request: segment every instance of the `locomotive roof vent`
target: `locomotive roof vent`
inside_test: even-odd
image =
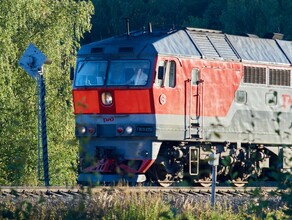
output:
[[[279,33],[275,33],[269,32],[271,33],[266,33],[264,36],[264,38],[272,39],[276,40],[274,39],[282,40],[284,36],[284,34]]]
[[[186,30],[200,32],[207,33],[211,33],[222,34],[223,32],[219,30],[208,29],[196,28],[190,27],[186,27]]]

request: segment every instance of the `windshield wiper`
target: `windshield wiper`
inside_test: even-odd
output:
[[[85,62],[83,62],[77,72],[78,74],[84,66],[85,64]]]

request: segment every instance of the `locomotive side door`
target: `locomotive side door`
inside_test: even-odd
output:
[[[189,115],[188,114],[189,119],[188,122],[189,134],[189,138],[192,139],[202,139],[203,137],[203,82],[204,82],[201,78],[200,74],[200,70],[197,68],[193,68],[191,71],[191,78],[189,81],[189,92],[186,93],[189,94],[189,111],[188,109]]]

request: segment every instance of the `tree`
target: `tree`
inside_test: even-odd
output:
[[[291,14],[292,8],[292,1],[290,0],[279,0],[280,9],[279,10],[281,11],[280,18],[280,32],[283,33],[285,38],[288,39],[292,40],[292,12]]]
[[[152,22],[153,30],[164,28],[178,28],[188,26],[211,29],[222,30],[226,33],[231,34],[253,33],[263,37],[268,32],[280,32],[286,35],[286,39],[292,39],[291,34],[292,25],[291,18],[291,1],[287,0],[167,0],[106,0],[92,0],[96,10],[96,12],[92,19],[93,30],[92,33],[86,35],[86,40],[82,43],[88,43],[94,41],[103,39],[114,35],[126,33],[126,26],[124,18],[130,18],[130,26],[131,30],[141,30],[147,26],[148,22]]]
[[[226,0],[211,0],[206,9],[203,16],[204,19],[207,27],[211,29],[222,30],[223,28],[223,26],[220,18],[222,14],[223,11],[226,10]]]
[[[150,11],[154,9],[152,6],[155,1],[135,0],[109,0],[105,1],[101,0],[93,0],[93,2],[96,12],[92,18],[92,22],[93,26],[92,33],[86,35],[86,39],[85,43],[103,39],[110,36],[120,34],[126,33],[126,23],[125,19],[128,18],[130,19],[130,27],[131,31],[136,30],[141,30],[150,19],[149,16],[151,16]]]
[[[226,10],[224,10],[221,16],[221,21],[223,24],[225,32],[233,34],[238,34],[249,33],[256,34],[262,37],[267,33],[272,32],[279,32],[287,35],[287,39],[291,39],[290,31],[292,26],[291,23],[291,1],[287,0],[227,0]]]
[[[1,111],[0,120],[0,185],[33,185],[44,184],[37,179],[37,109],[36,82],[18,66],[18,61],[31,41],[34,44],[53,61],[52,65],[44,67],[44,76],[46,81],[47,125],[48,141],[50,164],[51,184],[62,185],[75,181],[75,172],[70,168],[70,164],[76,165],[77,145],[69,146],[66,142],[74,137],[74,118],[71,100],[71,83],[68,76],[69,67],[74,65],[76,52],[83,34],[91,28],[90,19],[93,12],[93,7],[90,1],[84,1],[64,0],[60,1],[52,0],[35,0],[28,2],[24,0],[2,0],[0,10],[0,84],[0,107]]]
[[[195,1],[191,0],[125,0],[109,0],[105,1],[101,0],[93,0],[96,12],[92,19],[93,28],[91,33],[86,35],[86,41],[83,43],[88,43],[93,41],[100,40],[113,35],[122,34],[126,32],[126,27],[125,18],[130,18],[130,27],[131,31],[136,30],[144,30],[150,21],[153,25],[153,29],[172,28],[172,27],[179,28],[186,23],[189,17],[188,14],[193,14],[197,12],[203,13],[202,12],[206,6],[206,0],[199,0]]]
[[[252,1],[246,0],[227,0],[226,10],[223,11],[221,18],[222,24],[223,22],[225,32],[232,34],[254,33],[255,33],[255,24],[258,18],[259,14],[257,13],[258,9],[257,1],[253,0]]]

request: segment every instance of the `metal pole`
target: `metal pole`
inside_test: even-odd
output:
[[[211,207],[214,207],[215,201],[216,189],[215,191],[216,185],[217,170],[217,166],[213,165],[212,168],[212,187],[211,202]]]
[[[49,187],[49,177],[48,154],[47,145],[46,122],[45,98],[45,85],[43,75],[43,64],[50,64],[53,62],[45,56],[40,50],[31,43],[30,43],[23,55],[20,59],[18,63],[31,77],[37,80],[37,87],[39,95],[38,106],[38,149],[40,144],[40,126],[41,128],[43,155],[44,177],[45,185]],[[38,158],[40,158],[40,154],[38,150]],[[38,175],[40,174],[38,171]]]
[[[42,138],[43,156],[43,160],[44,176],[45,186],[49,186],[49,172],[48,155],[47,142],[46,123],[46,117],[45,98],[45,85],[44,78],[42,73],[41,71],[40,78],[40,102],[41,116],[42,134]]]
[[[40,154],[41,142],[41,118],[40,101],[40,77],[39,73],[36,77],[37,87],[37,93],[38,99],[37,104],[38,120],[38,178],[40,181],[41,177],[40,177],[41,175],[41,167],[40,162],[41,158]]]

